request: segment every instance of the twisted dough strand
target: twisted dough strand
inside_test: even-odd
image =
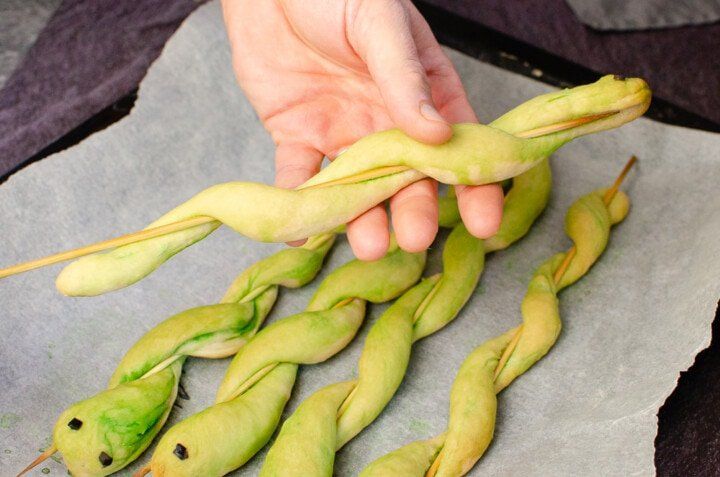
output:
[[[297,190],[284,190],[257,183],[237,182],[216,185],[205,190],[151,224],[155,227],[199,216],[214,217],[216,221],[118,248],[110,252],[87,256],[68,265],[57,278],[57,288],[66,295],[96,295],[127,286],[142,279],[175,254],[206,236],[222,223],[255,240],[281,242],[295,240],[331,230],[351,220],[410,184],[427,176],[448,184],[483,184],[500,181],[523,173],[575,137],[619,126],[640,116],[649,106],[650,92],[644,81],[607,76],[592,84],[539,96],[517,107],[489,125],[469,124],[455,125],[452,139],[443,145],[431,146],[414,141],[398,130],[390,130],[370,135],[357,142],[331,164]]]
[[[418,281],[425,264],[425,252],[413,254],[400,250],[393,239],[390,251],[383,259],[373,262],[354,260],[335,270],[321,283],[305,312],[282,319],[263,329],[239,351],[233,360],[218,391],[216,404],[174,426],[163,436],[153,454],[149,467],[154,476],[221,476],[241,466],[266,444],[272,435],[293,389],[299,365],[324,361],[345,347],[356,334],[364,318],[366,302],[379,303],[393,299]],[[180,444],[185,451],[187,457],[181,460],[174,451]]]
[[[619,191],[607,205],[603,202],[604,188],[583,197],[573,204],[566,215],[565,228],[577,252],[569,256],[569,264],[557,282],[554,276],[565,260],[567,254],[561,253],[550,258],[537,269],[531,281],[521,307],[523,324],[487,342],[471,353],[461,366],[451,390],[449,423],[446,432],[430,440],[416,442],[396,450],[371,463],[360,475],[364,477],[387,477],[396,475],[424,477],[455,477],[466,474],[486,450],[493,437],[497,404],[496,395],[547,353],[558,337],[561,326],[557,293],[581,278],[605,250],[608,240],[611,226],[623,220],[629,210],[629,198]],[[507,359],[502,358],[504,353],[508,353]]]
[[[219,304],[189,309],[162,322],[147,333],[127,352],[110,380],[107,390],[73,405],[61,414],[55,425],[53,435],[54,444],[61,453],[69,471],[75,475],[92,476],[110,474],[128,465],[149,445],[164,424],[176,398],[182,365],[187,356],[218,358],[232,355],[255,334],[274,304],[280,286],[291,288],[300,287],[314,278],[322,266],[323,260],[334,241],[334,234],[312,237],[302,248],[285,249],[254,264],[236,278]],[[100,459],[101,452],[108,456]]]
[[[546,205],[551,188],[550,166],[546,159],[537,166],[514,179],[512,187],[505,200],[505,212],[498,235],[487,241],[488,245],[470,235],[461,223],[455,225],[446,242],[443,252],[443,273],[424,280],[399,298],[373,325],[366,339],[358,367],[358,379],[351,381],[334,384],[321,389],[306,400],[284,424],[278,437],[269,452],[261,471],[263,477],[297,475],[332,476],[335,452],[375,420],[390,401],[403,380],[410,357],[413,343],[439,330],[455,318],[471,295],[482,274],[485,252],[503,248],[522,237]],[[443,215],[447,218],[454,215],[447,209]]]

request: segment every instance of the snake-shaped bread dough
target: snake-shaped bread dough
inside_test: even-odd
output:
[[[535,220],[545,208],[551,191],[551,176],[549,164],[546,159],[532,169],[514,178],[512,187],[505,198],[503,219],[498,233],[484,242],[470,235],[461,223],[456,223],[443,248],[443,273],[425,279],[398,299],[373,325],[366,339],[358,366],[358,378],[352,381],[342,382],[323,388],[304,401],[284,424],[263,465],[260,475],[264,477],[293,476],[333,476],[334,453],[374,421],[390,401],[403,380],[415,342],[443,328],[455,318],[474,291],[482,273],[486,253],[505,248],[525,235]],[[452,217],[459,218],[446,211],[442,214],[448,221]]]
[[[622,192],[616,192],[606,205],[603,198],[607,190],[602,189],[582,197],[571,206],[565,219],[565,231],[573,242],[575,250],[566,262],[566,253],[560,253],[547,260],[536,270],[522,304],[522,325],[486,342],[471,353],[461,366],[451,390],[449,419],[446,432],[432,439],[411,443],[384,456],[372,463],[361,473],[360,477],[388,477],[400,475],[410,477],[457,477],[468,473],[488,447],[493,437],[497,404],[496,395],[546,354],[556,341],[561,329],[557,293],[586,274],[606,248],[611,227],[624,219],[629,209],[629,198]]]
[[[335,238],[332,233],[313,237],[302,247],[282,250],[252,265],[234,280],[219,304],[192,308],[163,321],[148,332],[126,353],[109,382],[107,390],[71,406],[60,415],[54,427],[52,450],[56,448],[60,452],[69,471],[75,476],[103,476],[118,471],[136,459],[152,441],[164,424],[176,398],[182,365],[187,357],[220,358],[232,355],[256,333],[273,306],[280,286],[294,288],[302,286],[312,280],[321,269],[323,261]]]
[[[651,93],[647,85],[642,79],[607,76],[594,83],[542,95],[520,105],[488,125],[472,124],[455,124],[453,138],[441,145],[426,145],[412,139],[397,129],[372,134],[356,142],[327,167],[296,190],[286,190],[258,183],[232,182],[209,187],[148,226],[155,227],[199,216],[210,216],[216,221],[117,248],[109,252],[87,256],[68,265],[58,276],[56,286],[65,295],[96,295],[127,286],[142,279],[175,254],[208,235],[222,223],[241,234],[260,241],[285,242],[331,231],[385,200],[406,186],[428,176],[446,184],[484,184],[501,181],[518,175],[530,169],[564,144],[579,136],[617,127],[642,115],[649,105]]]

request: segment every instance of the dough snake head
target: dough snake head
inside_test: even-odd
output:
[[[146,378],[122,384],[71,406],[59,416],[53,431],[53,440],[72,476],[86,477],[103,476],[116,472],[130,463],[147,448],[166,420],[176,396],[181,364],[180,362]]]

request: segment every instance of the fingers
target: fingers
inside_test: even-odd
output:
[[[499,229],[502,216],[503,200],[504,198],[502,188],[497,184],[491,184],[480,186],[455,186],[457,196],[459,211],[464,224],[470,233],[474,236],[481,239],[488,238],[495,234]]]
[[[429,179],[424,179],[405,188],[392,197],[390,201],[393,227],[399,247],[409,252],[419,252],[427,249],[432,243],[438,231],[438,196],[437,183]]]
[[[305,182],[319,171],[321,163],[323,159],[323,154],[310,147],[298,144],[281,144],[277,146],[275,157],[275,186],[288,189],[294,188]],[[305,243],[305,239],[289,242],[287,243],[291,246],[299,246]]]
[[[427,75],[432,96],[442,116],[452,124],[456,123],[477,122],[477,118],[468,100],[467,95],[457,72],[453,64],[440,46],[426,21],[417,9],[410,1],[405,1],[410,18],[411,29],[420,60]]]
[[[347,237],[353,251],[358,259],[369,261],[380,259],[386,254],[389,246],[389,237],[388,218],[383,206],[379,205],[366,212],[351,222],[347,224]],[[275,157],[276,165],[276,175],[275,182],[276,186],[284,188],[293,188],[303,183],[318,172],[324,156],[322,153],[310,147],[298,144],[280,144],[277,148]],[[289,241],[287,245],[296,246],[302,245],[307,240]]]
[[[421,61],[427,72],[432,92],[443,116],[453,123],[470,122],[478,122],[458,74],[449,58],[440,47],[425,20],[413,5],[409,5],[408,10],[410,14],[413,33]],[[503,198],[502,189],[497,185],[487,185],[478,187],[456,186],[458,204],[462,219],[470,233],[479,238],[487,238],[495,234],[499,228],[502,216]]]
[[[387,215],[382,205],[378,205],[369,210],[354,220],[347,224],[346,234],[354,254],[358,259],[366,261],[372,261],[382,258],[386,253],[388,249],[390,240]]]
[[[452,131],[450,126],[437,110],[434,104],[425,70],[420,60],[411,29],[410,16],[402,2],[390,0],[378,0],[370,2],[350,2],[346,18],[346,29],[348,41],[366,64],[369,72],[377,86],[393,122],[410,136],[420,141],[433,144],[443,143],[451,137]]]
[[[308,180],[309,178],[318,173],[324,156],[322,153],[308,146],[297,144],[286,144],[280,143],[277,148],[275,155],[275,186],[288,189],[296,187]]]

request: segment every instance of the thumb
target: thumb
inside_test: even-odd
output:
[[[354,9],[350,5],[346,19],[347,40],[366,64],[369,72],[379,89],[389,115],[395,124],[407,134],[417,140],[428,143],[435,144],[447,141],[452,135],[452,128],[442,117],[434,106],[425,70],[419,58],[417,49],[411,30],[411,17],[403,4],[396,0],[378,0],[370,2],[354,2]]]

